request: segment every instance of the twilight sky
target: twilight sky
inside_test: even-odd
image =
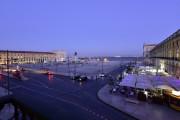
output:
[[[80,56],[90,56],[109,55],[114,56],[118,55],[123,56],[129,56],[142,55],[142,49],[143,43],[159,43],[178,29],[180,29],[180,0],[0,0],[0,41],[1,45],[0,49],[21,50],[36,50],[41,51],[64,50],[71,54],[76,50]]]

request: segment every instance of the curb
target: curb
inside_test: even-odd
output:
[[[106,83],[102,88],[100,88],[96,94],[96,96],[98,99],[100,101],[106,105],[111,107],[112,108],[116,110],[129,116],[136,120],[140,120],[139,119],[130,114],[128,114],[128,113],[121,110],[103,101],[98,95],[99,91],[107,85]]]

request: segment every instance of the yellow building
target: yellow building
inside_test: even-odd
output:
[[[60,53],[62,54],[61,55],[53,52],[45,52],[29,51],[8,51],[8,52],[4,50],[1,50],[0,53],[0,64],[6,64],[7,62],[7,54],[8,56],[9,62],[10,64],[15,63],[19,64],[30,63],[43,63],[56,61],[57,58],[58,60],[61,56],[63,60],[64,58],[65,60],[65,54]]]
[[[157,45],[154,49],[151,50],[150,55],[151,58],[154,63],[158,68],[159,69],[163,70],[169,73],[170,74],[175,76],[179,78],[180,76],[180,30],[177,30],[176,32],[171,35],[163,41]]]

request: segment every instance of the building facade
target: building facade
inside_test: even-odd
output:
[[[180,76],[180,30],[177,30],[176,32],[171,35],[163,41],[157,45],[154,49],[151,50],[150,55],[151,58],[153,62],[158,68],[159,69],[161,69],[169,73],[170,74],[175,76],[179,78]]]
[[[154,47],[155,49],[156,44],[144,44],[143,47],[143,53],[144,63],[145,65],[149,65],[153,63],[151,61],[150,58],[150,52]]]
[[[7,62],[7,57],[9,61],[9,64],[17,64],[34,63],[44,63],[56,61],[56,60],[62,58],[63,60],[65,56],[64,54],[60,54],[62,55],[52,52],[45,52],[29,51],[9,51],[1,50],[0,53],[0,64],[6,64]]]
[[[143,57],[146,57],[144,58],[149,57],[150,57],[150,51],[157,45],[155,44],[144,44],[143,47]]]
[[[66,60],[66,53],[63,51],[54,51],[52,52],[56,54],[56,62],[62,62]]]

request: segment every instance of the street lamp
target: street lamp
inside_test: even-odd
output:
[[[76,74],[76,62],[77,56],[77,52],[75,52],[74,55],[74,77]]]
[[[101,70],[103,71],[101,71],[103,75],[104,71],[104,59],[102,57],[102,63]]]
[[[58,63],[56,57],[55,59],[55,67],[56,71],[55,69],[56,73],[58,70]]]
[[[69,55],[67,59],[68,59],[68,65],[67,63],[68,67],[68,73],[70,77],[70,65],[69,61],[70,63],[69,59]]]
[[[9,96],[9,86],[10,88],[9,83],[10,80],[9,75],[9,51],[7,49],[7,59],[6,63],[7,67],[7,75],[8,73],[7,81],[8,93]]]

